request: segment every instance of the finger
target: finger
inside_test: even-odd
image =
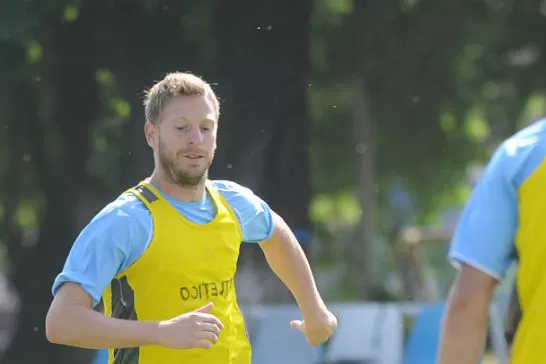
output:
[[[211,323],[203,322],[200,327],[202,331],[212,332],[213,333],[217,335],[221,334],[220,333],[220,329],[217,324]]]
[[[201,317],[202,322],[215,324],[216,325],[221,329],[225,328],[224,327],[223,323],[215,316],[210,314],[203,314],[199,316]]]
[[[290,322],[290,326],[302,332],[306,331],[305,330],[304,322],[300,320],[294,320]]]
[[[194,312],[205,313],[209,313],[213,307],[215,305],[211,302],[210,302],[204,306],[201,307],[195,310]]]
[[[196,334],[197,337],[202,340],[207,340],[214,344],[217,343],[219,339],[218,335],[212,332],[208,331],[198,331]]]
[[[208,349],[212,348],[213,345],[214,344],[209,341],[202,339],[197,339],[194,344],[193,347],[195,348],[199,348]]]

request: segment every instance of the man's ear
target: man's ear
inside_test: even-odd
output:
[[[150,147],[154,148],[156,144],[157,134],[158,131],[156,126],[154,122],[146,121],[144,128],[145,136],[147,143]]]

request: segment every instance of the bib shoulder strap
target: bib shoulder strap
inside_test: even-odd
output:
[[[127,189],[124,193],[131,193],[135,195],[142,200],[143,200],[144,203],[148,205],[158,200],[159,200],[159,198],[153,190],[149,186],[146,182],[142,182],[137,185],[131,188]]]
[[[214,185],[214,183],[210,180],[207,179],[205,183],[206,189],[211,196],[215,201],[218,201],[220,196],[221,196],[219,191],[218,190]]]

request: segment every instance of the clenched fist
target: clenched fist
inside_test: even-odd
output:
[[[337,319],[329,310],[305,318],[305,320],[294,320],[290,322],[290,326],[296,329],[305,335],[308,343],[312,346],[317,346],[327,341],[333,334],[337,327]]]
[[[224,326],[222,322],[216,317],[209,313],[213,306],[213,302],[206,305],[192,312],[186,313],[172,319],[160,322],[158,331],[157,344],[168,348],[177,349],[202,348],[209,349],[218,341],[220,333]]]

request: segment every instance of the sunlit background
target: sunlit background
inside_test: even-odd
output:
[[[238,296],[246,315],[257,363],[311,364],[325,362],[432,364],[444,299],[455,272],[445,259],[449,241],[459,214],[491,153],[501,140],[544,114],[546,107],[546,3],[542,0],[374,0],[211,0],[189,1],[161,0],[4,0],[0,7],[0,273],[0,361],[7,364],[47,364],[102,363],[95,352],[48,344],[44,332],[44,320],[51,298],[51,287],[77,234],[95,213],[124,190],[148,176],[152,169],[151,152],[144,141],[142,92],[170,71],[191,71],[212,83],[222,103],[218,154],[210,174],[213,179],[231,179],[254,190],[290,223],[311,261],[322,293],[341,318],[339,332],[326,346],[314,349],[288,327],[288,320],[300,315],[289,294],[270,271],[258,247],[243,244],[237,281]],[[501,363],[507,350],[503,327],[512,290],[513,273],[498,291],[487,354],[491,363]],[[353,320],[343,320],[348,311]]]

